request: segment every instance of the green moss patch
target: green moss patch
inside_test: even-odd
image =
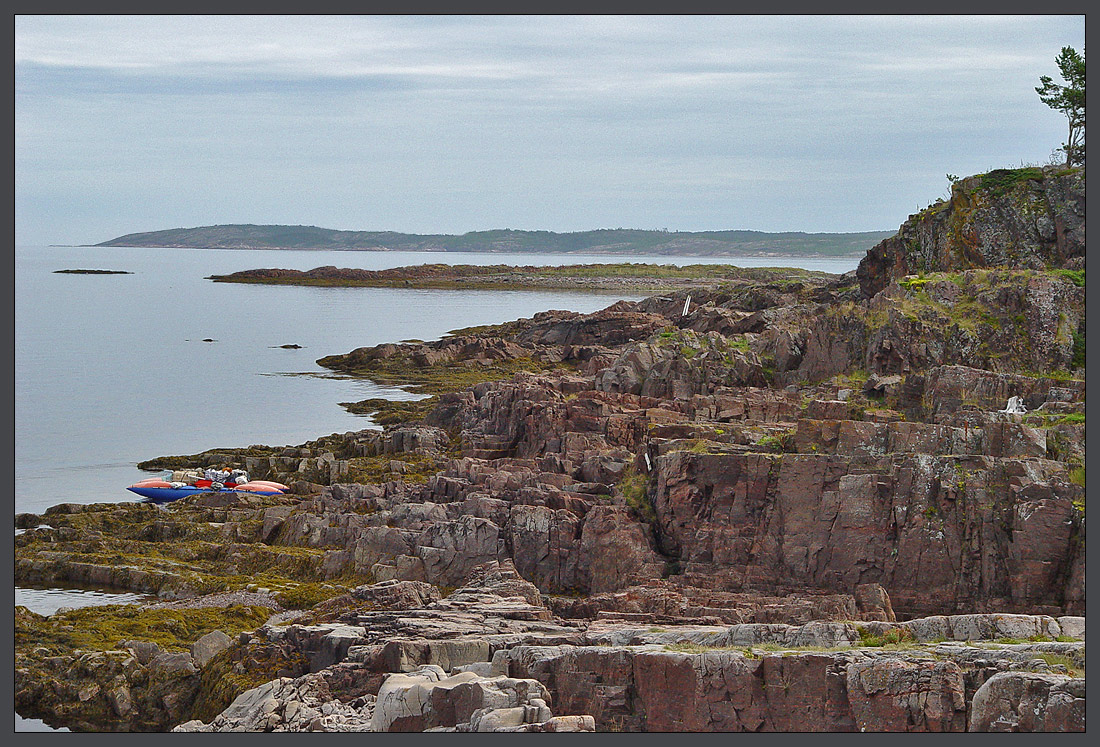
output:
[[[1052,667],[1064,666],[1070,677],[1085,677],[1085,668],[1077,663],[1072,657],[1061,654],[1042,652],[1038,652],[1035,657],[1042,660]]]
[[[412,401],[396,401],[379,398],[373,398],[356,402],[342,402],[338,404],[354,414],[370,415],[373,421],[380,425],[387,425],[422,421],[438,402],[438,396],[432,396],[420,400]]]
[[[346,481],[365,484],[374,484],[399,479],[407,483],[422,483],[443,469],[446,462],[442,459],[415,453],[403,453],[401,454],[388,454],[371,457],[360,457],[349,460],[349,473]],[[393,461],[403,462],[403,471],[395,472],[390,469]]]
[[[17,649],[45,648],[53,655],[69,654],[74,650],[101,651],[115,649],[121,641],[136,640],[152,642],[169,651],[185,650],[200,637],[215,630],[220,630],[231,636],[260,627],[272,613],[269,608],[257,606],[243,606],[191,609],[150,609],[136,605],[109,605],[82,608],[45,617],[21,607],[16,607],[15,624],[15,645]]]
[[[1028,181],[1041,181],[1045,178],[1042,169],[1037,167],[1026,167],[1017,169],[997,169],[981,175],[978,188],[989,193],[994,196],[1002,196],[1021,183]]]
[[[194,506],[187,499],[171,504],[167,511],[149,510],[137,503],[131,508],[106,504],[98,510],[51,514],[44,518],[55,528],[31,531],[16,537],[15,578],[33,583],[81,581],[91,575],[114,588],[153,594],[197,595],[258,588],[268,589],[284,607],[305,609],[367,581],[363,578],[327,579],[324,565],[327,549],[261,542],[263,508],[248,510]]]
[[[1078,287],[1084,288],[1086,285],[1085,270],[1056,269],[1051,271],[1056,275],[1072,283]]]
[[[245,651],[236,646],[222,652],[203,667],[198,695],[192,707],[191,717],[208,723],[224,710],[242,693],[282,676],[299,676],[309,671],[309,661],[299,652],[290,653],[278,647],[261,647],[251,646]]]

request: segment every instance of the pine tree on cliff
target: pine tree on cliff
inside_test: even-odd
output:
[[[1055,59],[1066,85],[1055,84],[1050,76],[1040,76],[1041,86],[1035,89],[1042,101],[1050,107],[1065,114],[1069,122],[1069,138],[1062,148],[1066,151],[1067,166],[1084,163],[1085,155],[1085,53],[1078,54],[1072,47],[1063,47],[1060,54]]]

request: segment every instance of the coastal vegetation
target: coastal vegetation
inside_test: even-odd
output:
[[[1050,76],[1040,76],[1040,86],[1035,89],[1043,103],[1066,116],[1068,123],[1068,138],[1061,148],[1066,153],[1066,165],[1083,164],[1085,160],[1086,61],[1084,52],[1078,53],[1072,46],[1063,47],[1055,60],[1065,84],[1056,84]]]

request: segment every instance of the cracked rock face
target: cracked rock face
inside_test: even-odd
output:
[[[988,614],[920,618],[903,622],[808,622],[803,624],[653,625],[612,616],[570,625],[549,618],[505,621],[500,604],[537,593],[508,566],[489,564],[478,569],[473,584],[418,610],[347,613],[356,622],[268,628],[264,635],[311,652],[337,637],[348,641],[340,660],[298,680],[281,679],[241,695],[233,705],[208,724],[190,722],[179,730],[562,731],[566,730],[731,731],[958,731],[987,729],[1072,730],[1083,726],[1083,680],[1057,673],[1059,668],[1084,666],[1083,641],[1004,643],[1013,635],[1066,639],[1082,628],[1081,618]],[[877,641],[905,642],[898,648]]]
[[[294,488],[286,496],[211,494],[157,509],[135,504],[66,505],[16,517],[15,578],[20,584],[93,583],[156,594],[174,604],[261,605],[247,626],[185,630],[165,649],[127,630],[96,650],[71,649],[71,620],[18,613],[16,705],[81,729],[216,731],[845,731],[1082,730],[1084,725],[1085,403],[1083,233],[1076,173],[1022,171],[963,180],[947,205],[927,211],[869,253],[857,273],[833,279],[723,283],[686,290],[585,314],[556,311],[427,343],[384,344],[321,360],[332,369],[433,387],[416,407],[387,411],[386,427],[323,437],[297,447],[216,450],[186,458],[196,466],[231,463]]]
[[[1003,173],[1002,184],[997,183],[998,172],[963,179],[953,185],[950,200],[910,217],[895,236],[885,240],[870,250],[857,271],[863,293],[869,298],[882,289],[888,281],[914,273],[996,266],[1037,268],[1068,266],[1078,259],[1083,261],[1085,250],[1085,169],[1068,170],[1057,167]]]

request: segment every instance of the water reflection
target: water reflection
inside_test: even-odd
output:
[[[143,594],[118,592],[97,588],[58,588],[54,587],[40,588],[15,587],[15,605],[26,607],[35,613],[48,616],[55,614],[61,607],[76,608],[117,604],[137,604],[147,601],[152,597]]]
[[[40,719],[25,718],[16,713],[15,716],[15,732],[69,732],[70,730],[65,727],[53,728]]]

